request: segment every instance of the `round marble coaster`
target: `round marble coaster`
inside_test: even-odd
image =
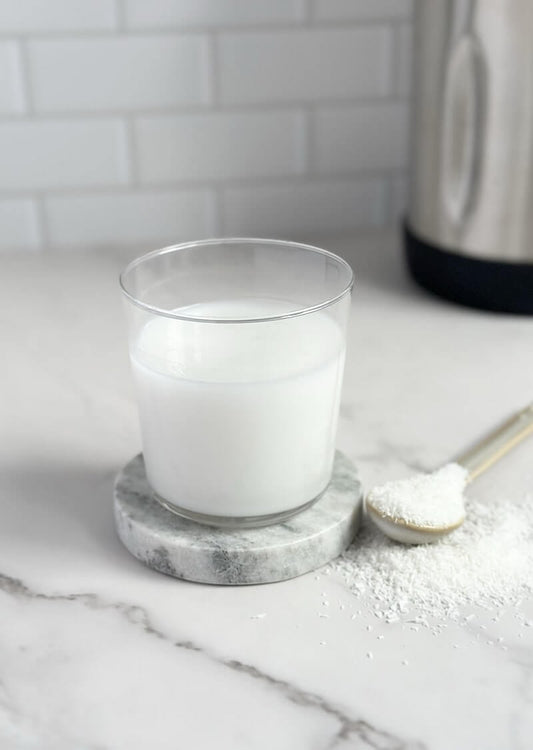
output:
[[[114,512],[117,531],[122,542],[134,556],[150,567],[171,576],[201,583],[236,585],[266,583],[292,578],[317,568],[334,559],[348,547],[359,527],[362,505],[362,490],[355,467],[342,453],[336,452],[332,479],[326,491],[314,505],[282,523],[257,529],[231,530],[208,527],[180,517],[164,508],[153,496],[146,479],[143,457],[139,455],[132,459],[117,476],[114,492]]]

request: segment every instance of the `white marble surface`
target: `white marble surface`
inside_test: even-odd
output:
[[[227,588],[186,583],[156,574],[132,558],[114,536],[111,504],[113,475],[140,447],[116,275],[123,260],[106,254],[6,258],[0,259],[0,323],[3,355],[0,410],[0,745],[1,749],[87,750],[204,748],[302,750],[378,748],[382,750],[529,750],[533,745],[533,629],[520,626],[511,613],[493,624],[490,611],[466,625],[452,624],[439,635],[399,623],[381,624],[344,587],[338,574],[313,574],[273,585]],[[406,279],[395,238],[387,235],[321,242],[352,260],[357,277],[338,446],[358,463],[365,485],[420,468],[432,468],[453,456],[492,424],[533,398],[533,319],[500,316],[458,308],[423,294]],[[518,498],[533,488],[533,446],[530,440],[472,486],[471,493],[493,503],[501,497]],[[330,603],[329,618],[319,617],[324,591]],[[533,620],[532,602],[523,605]]]

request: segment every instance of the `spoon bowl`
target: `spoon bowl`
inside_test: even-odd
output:
[[[373,506],[367,497],[365,504],[367,513],[376,526],[387,536],[396,541],[406,544],[422,544],[435,542],[446,536],[463,524],[464,517],[452,525],[437,527],[424,526],[407,522],[403,519],[392,519],[386,516]]]
[[[429,475],[420,475],[422,479],[415,479],[418,493],[415,497],[417,508],[413,508],[413,493],[415,485],[412,480],[390,483],[373,489],[368,495],[365,503],[367,514],[379,529],[393,540],[406,544],[423,544],[437,541],[461,526],[465,518],[462,494],[465,485],[473,480],[533,432],[533,403],[513,416],[470,449],[454,462]],[[425,496],[434,502],[429,508],[430,518],[412,511],[419,511],[425,504]],[[444,476],[447,483],[439,488],[438,483]],[[392,495],[393,503],[383,503],[384,496],[387,501]],[[434,519],[435,523],[428,525],[427,521]],[[445,505],[449,499],[454,505]],[[403,493],[398,501],[399,490]]]

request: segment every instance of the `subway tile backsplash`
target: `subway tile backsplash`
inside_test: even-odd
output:
[[[28,42],[29,68],[36,111],[45,112],[75,112],[134,111],[146,109],[169,109],[180,106],[207,104],[209,95],[207,38],[203,35],[151,35],[93,37],[89,39],[62,40],[51,39]]]
[[[0,7],[0,250],[26,251],[128,247],[144,250],[187,239],[226,234],[256,234],[308,240],[320,234],[387,225],[398,220],[405,202],[412,0],[139,0],[2,0]]]
[[[29,199],[9,199],[0,201],[0,250],[39,250],[40,242],[37,209],[35,202]]]
[[[89,246],[97,248],[104,248],[117,243],[134,247],[168,242],[171,237],[183,235],[191,237],[212,235],[214,231],[213,221],[214,213],[213,194],[208,188],[170,191],[162,190],[147,192],[140,190],[133,192],[114,192],[69,196],[52,196],[45,199],[45,206],[48,219],[48,229],[52,246],[63,249]]]
[[[25,120],[15,119],[0,123],[0,190],[5,191],[13,190],[22,191],[104,187],[124,185],[128,182],[129,165],[126,152],[125,125],[119,118],[93,118],[84,119],[41,119]]]
[[[358,97],[382,97],[391,92],[391,60],[392,30],[385,26],[371,25],[363,28],[343,29],[309,29],[285,30],[251,33],[221,33],[218,40],[218,59],[221,102],[241,104],[276,101],[298,101],[313,102],[323,99],[352,99]]]
[[[354,20],[379,20],[403,18],[409,17],[412,12],[412,0],[312,0],[314,17],[320,20],[333,20],[337,21]]]
[[[228,235],[273,236],[272,226],[280,236],[312,241],[313,237],[322,233],[350,232],[362,227],[381,227],[385,221],[385,181],[370,177],[357,180],[318,180],[305,184],[281,184],[258,187],[225,188],[223,198],[224,233]]]
[[[408,119],[407,105],[403,102],[377,104],[354,104],[319,108],[315,116],[315,137],[314,150],[318,172],[340,174],[357,170],[388,169],[401,169],[405,168]]]
[[[155,116],[139,118],[135,125],[135,140],[138,157],[139,181],[144,184],[172,183],[178,181],[218,181],[238,179],[256,179],[303,174],[305,166],[303,147],[305,119],[301,113],[287,109],[278,111],[216,112],[175,116]]]
[[[244,26],[266,24],[282,24],[300,22],[305,19],[305,0],[147,0],[125,0],[126,23],[128,28],[142,29],[151,28],[192,28],[198,26],[211,27]]]
[[[20,114],[26,111],[26,99],[24,87],[22,63],[20,50],[16,42],[10,41],[0,42],[0,115]]]
[[[44,32],[72,32],[117,29],[117,5],[116,0],[1,0],[0,5],[0,33],[4,34],[9,33],[38,34]]]

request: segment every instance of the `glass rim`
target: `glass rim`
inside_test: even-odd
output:
[[[214,323],[251,323],[266,322],[296,317],[312,313],[331,306],[351,292],[355,279],[353,269],[343,258],[327,250],[312,245],[286,240],[245,237],[230,237],[226,238],[214,238],[175,244],[151,251],[140,256],[128,263],[119,276],[119,281],[122,292],[129,301],[137,307],[147,312],[164,317],[191,322]],[[304,250],[333,259],[348,271],[349,277],[348,283],[341,292],[315,305],[298,308],[292,311],[263,317],[243,318],[212,318],[181,314],[143,302],[127,290],[125,278],[128,274],[143,263],[157,257],[187,249],[212,245],[237,244],[245,244],[250,243],[266,245],[280,245]]]

